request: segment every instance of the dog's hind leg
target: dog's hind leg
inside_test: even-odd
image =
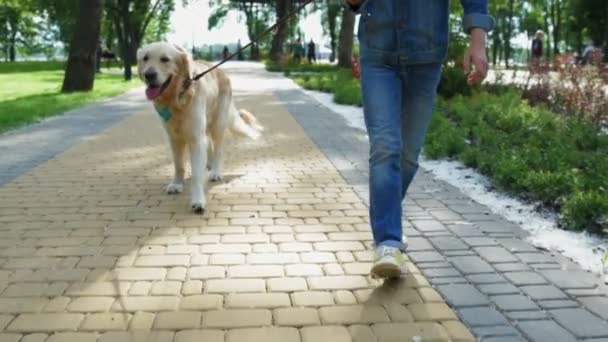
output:
[[[171,146],[173,159],[174,163],[174,176],[173,180],[169,183],[166,189],[168,194],[175,194],[183,192],[184,175],[185,173],[184,162],[185,142],[169,138]]]

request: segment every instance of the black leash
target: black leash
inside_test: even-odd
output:
[[[279,20],[272,26],[257,36],[251,41],[246,45],[242,47],[220,62],[210,68],[186,81],[185,83],[190,83],[198,80],[208,73],[212,71],[233,58],[240,53],[258,41],[267,34],[302,10],[309,4],[315,0],[306,0],[303,4],[296,8]]]

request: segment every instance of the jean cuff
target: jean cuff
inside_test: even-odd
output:
[[[485,14],[475,13],[464,15],[463,20],[463,26],[464,32],[469,33],[472,28],[481,28],[487,32],[492,31],[495,26],[495,22],[493,17],[489,15]]]
[[[383,241],[377,244],[377,246],[386,246],[391,247],[398,248],[404,253],[406,252],[407,246],[407,242],[404,240],[405,241],[386,240],[387,241]]]

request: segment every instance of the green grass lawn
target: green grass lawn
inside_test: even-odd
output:
[[[62,94],[60,90],[64,77],[63,62],[19,62],[15,63],[0,63],[0,120],[0,133],[23,125],[32,123],[44,118],[60,114],[66,111],[98,100],[116,95],[141,84],[138,80],[124,82],[122,75],[114,74],[109,74],[107,69],[102,69],[102,74],[97,75],[93,91],[81,93]],[[112,72],[119,71],[115,67]]]

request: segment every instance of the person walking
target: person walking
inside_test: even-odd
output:
[[[543,34],[540,30],[536,32],[535,37],[532,41],[531,51],[532,55],[532,62],[534,66],[538,66],[538,65],[543,54]]]
[[[374,278],[393,278],[401,276],[406,260],[404,255],[407,245],[402,228],[402,202],[418,168],[418,159],[432,114],[443,61],[447,55],[449,32],[449,0],[422,1],[418,0],[343,0],[346,6],[360,15],[357,37],[360,43],[361,79],[364,117],[370,144],[369,161],[370,221],[375,247],[375,256],[371,274]],[[494,28],[494,18],[488,14],[488,0],[460,0],[464,9],[463,28],[471,41],[464,57],[464,72],[469,83],[481,82],[486,76],[488,67],[486,52],[486,34]]]
[[[307,58],[310,65],[311,64],[313,63],[313,61],[316,62],[316,47],[314,42],[312,38],[308,44]]]

